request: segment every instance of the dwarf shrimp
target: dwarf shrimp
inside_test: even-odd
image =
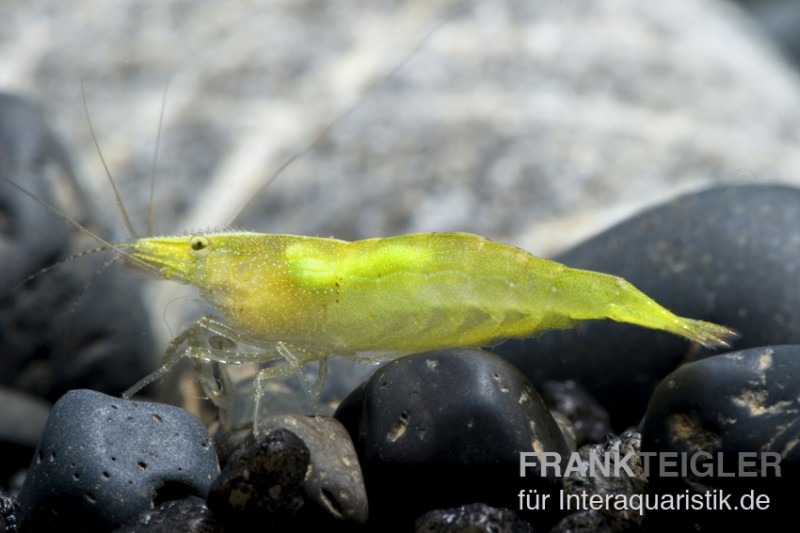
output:
[[[609,319],[673,333],[710,348],[727,347],[736,334],[732,329],[707,322],[676,316],[620,277],[570,267],[534,256],[518,248],[467,233],[423,233],[350,242],[329,238],[242,232],[221,232],[180,236],[142,238],[114,247],[159,277],[195,286],[221,316],[205,316],[171,342],[160,368],[127,390],[127,397],[164,375],[184,356],[223,363],[280,361],[284,364],[261,369],[255,381],[255,408],[258,413],[266,380],[300,373],[307,363],[319,363],[320,375],[309,395],[319,391],[325,379],[328,357],[334,355],[371,361],[389,361],[412,353],[460,347],[482,347],[500,339],[528,337],[544,330],[567,328],[589,319]],[[210,335],[229,341],[216,348],[206,342]],[[245,351],[230,351],[230,344],[250,346]]]

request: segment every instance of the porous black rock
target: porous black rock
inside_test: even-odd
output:
[[[598,530],[607,529],[611,531],[635,531],[641,529],[643,513],[632,502],[636,498],[641,498],[647,489],[648,483],[640,457],[640,449],[641,437],[639,433],[629,432],[618,436],[610,436],[602,443],[586,445],[577,450],[581,462],[579,468],[564,467],[564,503],[559,505],[563,511],[576,510],[581,516],[562,523],[567,524],[594,524]],[[604,500],[610,498],[610,503],[588,510],[585,501],[591,501],[592,498]],[[599,515],[584,515],[587,510],[599,511]]]
[[[451,509],[445,509],[429,511],[417,519],[415,525],[415,533],[533,533],[533,527],[528,523],[518,518],[517,514],[509,509],[491,507],[481,503],[474,503]]]
[[[279,429],[260,439],[246,449],[235,452],[230,456],[224,469],[212,485],[207,499],[209,508],[225,526],[244,531],[260,531],[271,528],[282,528],[291,523],[296,524],[306,504],[303,484],[310,462],[310,452],[299,437],[287,430]]]
[[[800,342],[800,232],[800,189],[779,185],[754,184],[722,186],[683,196],[631,218],[553,259],[570,266],[622,276],[665,307],[681,315],[731,326],[742,334],[733,344],[737,348]],[[570,330],[546,332],[535,338],[505,343],[495,349],[516,364],[536,386],[546,380],[576,380],[610,411],[614,428],[618,431],[638,423],[658,382],[687,358],[710,354],[674,335],[607,320],[590,321]]]
[[[141,512],[168,500],[194,495],[205,497],[211,482],[218,474],[217,460],[211,438],[198,419],[180,408],[156,403],[124,400],[87,390],[69,392],[55,404],[19,495],[21,517],[25,529],[35,531],[75,531],[110,530],[123,524]]]
[[[223,533],[224,530],[207,507],[204,499],[195,496],[191,496],[183,499],[167,501],[152,509],[145,510],[123,526],[114,530],[113,533]]]
[[[342,403],[335,415],[349,431],[360,457],[370,501],[370,525],[408,530],[418,516],[430,510],[459,506],[477,501],[499,507],[517,505],[517,494],[522,488],[549,492],[557,490],[558,481],[530,472],[526,478],[520,478],[520,452],[545,451],[565,454],[567,449],[560,431],[536,392],[525,377],[504,359],[481,351],[454,350],[419,354],[401,358],[381,368]],[[546,522],[550,517],[544,512],[536,518]],[[402,498],[398,499],[398,487],[405,487]]]
[[[698,509],[684,512],[654,511],[646,515],[645,526],[655,530],[675,530],[698,527],[703,531],[758,526],[765,523],[793,520],[796,513],[796,488],[800,475],[800,449],[796,445],[800,437],[800,344],[754,348],[711,357],[682,366],[665,378],[653,394],[642,425],[642,452],[657,454],[649,460],[650,493],[654,495],[685,494],[709,499]],[[764,504],[769,499],[768,510],[744,510],[744,506],[756,503],[756,497]],[[668,458],[673,466],[664,466],[660,458]],[[727,511],[724,502],[741,509]]]
[[[304,480],[305,494],[336,519],[362,523],[367,521],[369,510],[366,491],[358,457],[349,434],[339,421],[334,418],[322,416],[303,416],[289,414],[269,416],[259,420],[258,427],[261,436],[266,436],[276,431],[284,429],[290,431],[301,439],[309,450],[311,466]]]

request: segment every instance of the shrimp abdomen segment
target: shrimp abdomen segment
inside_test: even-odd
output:
[[[565,308],[574,319],[580,320],[604,318],[669,332],[681,336],[710,348],[726,347],[738,334],[734,330],[708,322],[677,316],[656,302],[623,278],[598,272],[567,268],[562,275],[563,279],[558,285],[558,291],[564,293]]]
[[[571,327],[584,320],[607,318],[674,333],[708,346],[724,346],[736,333],[723,327],[674,315],[623,279],[615,276],[570,268],[558,263],[538,258],[520,249],[468,234],[451,233],[447,234],[415,234],[387,239],[359,241],[350,244],[346,258],[338,266],[338,301],[344,319],[362,316],[364,329],[354,328],[355,322],[336,324],[336,332],[357,332],[357,337],[342,339],[345,345],[369,344],[364,349],[412,351],[460,346],[478,346],[490,344],[497,339],[529,337],[544,330]]]

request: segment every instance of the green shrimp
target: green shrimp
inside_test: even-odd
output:
[[[300,373],[307,363],[320,363],[319,378],[308,394],[318,393],[325,379],[327,359],[332,355],[383,362],[422,351],[487,346],[501,339],[530,337],[544,330],[568,328],[589,319],[610,319],[676,334],[709,348],[727,347],[737,334],[734,330],[707,322],[676,316],[620,277],[573,268],[534,256],[524,250],[467,233],[423,233],[351,242],[329,238],[243,232],[220,232],[180,236],[139,238],[114,248],[162,278],[195,286],[221,316],[205,316],[171,342],[160,368],[125,391],[126,398],[166,374],[183,356],[222,363],[285,361],[261,370],[255,380],[255,413],[264,395],[265,380]],[[251,347],[246,350],[231,350],[231,342]],[[211,337],[218,338],[216,343],[205,342]]]

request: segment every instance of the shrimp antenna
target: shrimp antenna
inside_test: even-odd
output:
[[[373,81],[353,103],[324,127],[321,131],[310,143],[287,159],[257,190],[234,214],[224,227],[230,227],[249,205],[294,162],[315,149],[339,123],[343,121],[355,112],[373,94],[390,80],[418,55],[432,37],[439,29],[452,20],[455,16],[463,11],[462,9],[455,9],[444,17],[428,31],[416,45],[413,50],[409,53],[382,76]]]
[[[169,84],[168,79],[163,92],[160,114],[157,131],[155,148],[151,167],[150,188],[146,224],[147,235],[150,236],[154,234],[154,204],[156,176],[156,169],[163,126],[163,121]],[[118,196],[119,201],[121,201]]]
[[[108,250],[112,250],[121,256],[133,263],[140,266],[146,270],[157,270],[152,266],[130,254],[124,248],[126,245],[113,244],[100,236],[39,196],[11,179],[4,174],[0,172],[0,180],[4,181],[22,193],[43,206],[56,216],[64,220],[83,233],[98,242],[101,246],[81,252],[61,261],[50,267],[45,267],[45,271],[63,262],[91,253]],[[25,282],[38,275],[43,271],[40,271],[25,280]]]
[[[126,228],[129,234],[132,239],[138,239],[139,235],[136,231],[126,210],[121,196],[110,172],[109,168],[100,148],[93,126],[88,108],[84,83],[81,79],[81,91],[83,106],[89,128],[93,142],[103,166],[107,177],[113,190],[117,207]],[[53,211],[55,207],[47,205]],[[95,236],[100,242],[104,241]]]

